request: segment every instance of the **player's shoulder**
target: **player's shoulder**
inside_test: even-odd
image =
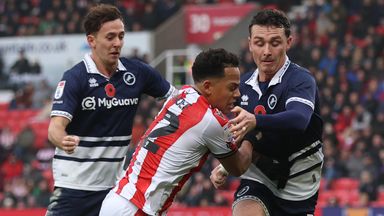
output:
[[[64,72],[64,76],[68,78],[74,77],[75,78],[80,79],[81,77],[85,77],[87,73],[87,70],[85,65],[83,61],[81,61],[66,71]]]
[[[315,79],[313,75],[308,69],[301,66],[297,64],[292,62],[288,68],[287,71],[289,75],[288,75],[290,78],[290,80],[295,80],[299,82],[302,81],[306,81],[310,80],[311,81],[315,81]]]
[[[129,68],[134,67],[139,67],[148,66],[148,64],[144,62],[137,59],[128,58],[124,57],[120,57],[120,59],[119,59],[124,66]]]
[[[255,74],[254,71],[248,71],[250,72],[246,72],[241,75],[241,83],[243,83],[248,80]]]
[[[121,57],[120,60],[123,65],[126,69],[127,70],[132,73],[140,73],[149,74],[158,73],[156,70],[147,63],[142,61],[142,60],[135,59],[123,57]]]
[[[223,127],[228,123],[228,119],[219,109],[215,108],[213,109],[212,110],[212,114],[214,117],[214,118],[221,127]]]

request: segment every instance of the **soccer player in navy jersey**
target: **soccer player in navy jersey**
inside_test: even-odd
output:
[[[210,49],[199,54],[192,66],[192,73],[194,81],[194,86],[184,86],[178,95],[168,100],[141,140],[133,156],[125,175],[116,186],[106,197],[101,207],[100,216],[130,216],[135,215],[139,216],[152,215],[161,216],[166,214],[175,196],[192,174],[200,169],[210,153],[215,157],[219,159],[223,166],[222,170],[238,176],[246,171],[252,159],[252,143],[245,141],[238,149],[229,130],[228,120],[223,113],[229,113],[234,107],[234,103],[240,95],[239,89],[240,77],[239,62],[236,56],[222,49]]]
[[[54,96],[48,135],[49,139],[56,147],[52,168],[54,177],[55,187],[46,215],[73,216],[98,215],[103,199],[123,173],[123,163],[131,137],[133,120],[142,94],[147,94],[157,98],[165,98],[173,94],[175,88],[168,83],[157,71],[145,63],[120,57],[125,31],[122,16],[116,7],[109,5],[102,4],[91,8],[84,21],[84,26],[87,41],[91,49],[91,53],[85,55],[83,60],[64,73],[63,77],[58,84]]]
[[[313,215],[317,200],[323,160],[321,137],[323,128],[319,105],[318,90],[314,78],[308,70],[290,61],[286,53],[292,43],[292,37],[290,33],[290,22],[284,13],[278,10],[270,10],[266,9],[259,12],[254,16],[249,27],[249,49],[257,66],[255,71],[244,74],[241,79],[240,89],[241,95],[239,102],[240,107],[236,107],[231,111],[238,115],[230,121],[234,126],[230,129],[235,133],[237,141],[246,140],[252,142],[255,153],[259,154],[258,159],[253,162],[246,173],[241,176],[241,183],[234,196],[233,211],[233,216],[262,216],[266,215],[279,216],[286,216],[290,215],[301,216]],[[217,168],[212,171],[211,180],[216,187],[223,186],[227,176]]]

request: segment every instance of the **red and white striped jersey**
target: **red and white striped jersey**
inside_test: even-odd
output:
[[[237,147],[234,143],[228,127],[228,119],[218,110],[211,107],[206,99],[190,86],[185,86],[180,92],[178,96],[169,99],[142,138],[133,156],[129,166],[126,171],[125,176],[121,179],[113,190],[118,194],[124,197],[148,214],[151,215],[160,215],[168,209],[177,193],[192,174],[194,172],[199,171],[210,152],[217,158],[224,158],[229,156],[237,151]]]

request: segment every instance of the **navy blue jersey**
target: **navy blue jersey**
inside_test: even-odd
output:
[[[291,62],[287,57],[285,63],[268,83],[258,83],[259,70],[244,74],[241,79],[239,105],[256,116],[256,128],[246,135],[246,139],[250,140],[254,147],[254,151],[258,152],[267,157],[271,161],[278,161],[284,169],[284,175],[277,173],[277,178],[284,177],[286,181],[282,181],[274,179],[267,173],[260,169],[269,168],[264,165],[260,165],[261,159],[254,163],[241,178],[260,182],[269,188],[275,196],[283,199],[295,201],[304,200],[314,196],[319,188],[323,155],[321,151],[322,121],[319,115],[320,110],[319,105],[318,90],[313,76],[305,69]]]
[[[278,159],[285,158],[316,141],[321,139],[322,129],[322,121],[319,114],[320,110],[319,105],[318,90],[313,76],[305,69],[289,61],[287,61],[283,68],[272,78],[263,94],[263,89],[259,88],[259,84],[257,80],[258,73],[250,72],[243,75],[241,79],[240,91],[241,93],[240,102],[240,106],[252,113],[256,115],[257,124],[255,133],[258,137],[258,141],[254,146],[255,150],[265,155]],[[289,106],[300,109],[299,110],[309,114],[308,122],[303,122],[298,119],[290,119],[290,117],[295,117],[295,115],[281,115],[282,112],[289,111]],[[266,114],[275,114],[275,116],[262,116]]]
[[[55,186],[77,189],[90,190],[102,190],[112,187],[119,176],[123,162],[131,136],[134,117],[142,94],[146,94],[156,97],[166,97],[173,91],[173,87],[154,69],[140,61],[121,58],[118,65],[118,70],[110,79],[98,71],[90,55],[86,55],[83,61],[64,73],[63,78],[59,83],[54,96],[53,105],[51,116],[60,116],[68,118],[70,122],[65,131],[71,135],[76,135],[80,137],[80,143],[73,154],[68,154],[57,148],[53,164],[53,169],[55,180]]]

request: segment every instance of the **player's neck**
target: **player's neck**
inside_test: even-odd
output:
[[[267,82],[271,80],[275,74],[272,75],[261,72],[260,72],[258,76],[258,81],[261,82]]]
[[[98,65],[97,67],[100,72],[101,73],[105,76],[109,77],[109,78],[113,76],[116,72],[117,70],[117,66],[111,65],[113,66],[105,65],[100,65],[100,69]]]
[[[258,81],[261,82],[268,82],[272,80],[273,78],[279,71],[282,67],[281,65],[280,67],[278,67],[279,69],[273,72],[260,71],[259,69]]]
[[[204,95],[202,92],[201,88],[200,90],[201,86],[200,85],[200,89],[198,84],[194,84],[196,85],[191,85],[193,89],[195,89],[200,95]]]
[[[108,64],[103,63],[97,56],[93,55],[91,55],[91,57],[95,63],[96,67],[100,73],[109,78],[113,76],[114,72],[115,74],[117,70],[117,64],[110,65]]]

